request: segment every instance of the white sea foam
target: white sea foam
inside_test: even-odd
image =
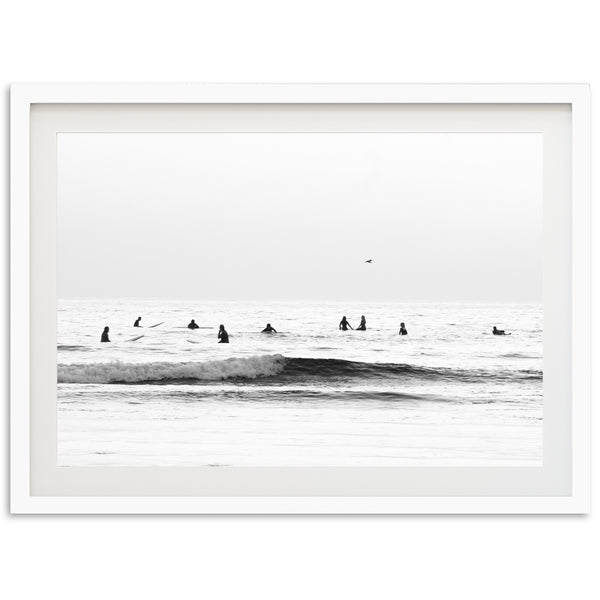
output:
[[[201,362],[169,363],[171,362],[131,363],[120,362],[80,364],[58,364],[58,383],[95,383],[102,384],[122,382],[126,383],[182,381],[186,380],[215,381],[236,378],[253,379],[257,377],[277,375],[283,371],[285,359],[282,355],[265,355]]]

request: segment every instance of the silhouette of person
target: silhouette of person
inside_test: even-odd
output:
[[[261,333],[277,333],[277,331],[272,327],[270,323],[267,323],[266,327],[263,329]]]
[[[229,337],[227,332],[225,329],[223,324],[222,323],[219,327],[218,337],[219,341],[218,343],[229,343]]]
[[[194,319],[193,318],[189,324],[188,324],[187,328],[192,329],[198,329],[199,327],[196,323]]]
[[[135,321],[133,327],[141,327],[140,325],[141,317],[138,317]]]
[[[493,335],[511,335],[511,333],[506,334],[505,330],[499,330],[495,325],[493,328]]]
[[[109,335],[108,337],[109,328],[110,327],[106,326],[103,331],[101,337],[101,342],[110,342]]]
[[[363,316],[362,314],[361,319],[359,326],[358,325],[357,330],[365,331],[366,329],[366,320],[364,314]]]
[[[354,329],[352,327],[347,320],[346,316],[343,316],[341,322],[340,320],[339,329],[345,331],[346,331],[349,326],[351,330],[352,329]]]
[[[400,326],[399,335],[407,335],[407,330],[404,322],[401,322]]]

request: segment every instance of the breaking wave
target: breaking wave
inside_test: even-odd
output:
[[[244,379],[254,379],[258,377],[272,376],[282,372],[285,364],[285,358],[279,355],[271,356],[266,355],[243,358],[232,358],[214,361],[174,363],[166,362],[134,363],[117,362],[64,365],[58,364],[58,383],[158,383],[162,382],[177,383],[200,381],[217,381],[237,378]]]
[[[167,362],[133,363],[120,362],[58,365],[58,383],[116,384],[121,383],[135,384],[211,382],[229,380],[307,381],[358,378],[364,379],[401,378],[420,379],[434,381],[458,381],[466,383],[476,383],[484,379],[509,380],[542,380],[542,371],[533,370],[501,371],[448,369],[389,363],[371,363],[332,359],[304,358],[288,358],[281,355],[265,355],[210,361],[173,363]]]

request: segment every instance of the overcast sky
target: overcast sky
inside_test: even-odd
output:
[[[218,134],[58,134],[58,226],[59,296],[123,297],[127,296],[207,299],[273,299],[439,301],[542,301],[542,135],[533,134]]]

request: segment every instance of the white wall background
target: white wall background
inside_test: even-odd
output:
[[[0,171],[8,195],[8,84],[16,81],[337,82],[590,82],[597,114],[600,82],[597,58],[600,47],[594,3],[584,0],[557,1],[509,0],[499,3],[464,0],[379,1],[366,2],[321,0],[273,1],[172,1],[168,3],[105,0],[101,3],[55,0],[51,2],[25,0],[4,3],[0,23],[0,55],[3,152]],[[264,598],[502,598],[599,598],[600,588],[597,571],[600,531],[599,501],[594,501],[595,514],[589,517],[243,517],[9,517],[6,492],[0,522],[0,595],[11,600],[23,598]],[[1,481],[7,484],[7,443],[2,443]],[[598,434],[598,410],[594,413],[594,432]],[[598,465],[598,443],[593,458]]]

